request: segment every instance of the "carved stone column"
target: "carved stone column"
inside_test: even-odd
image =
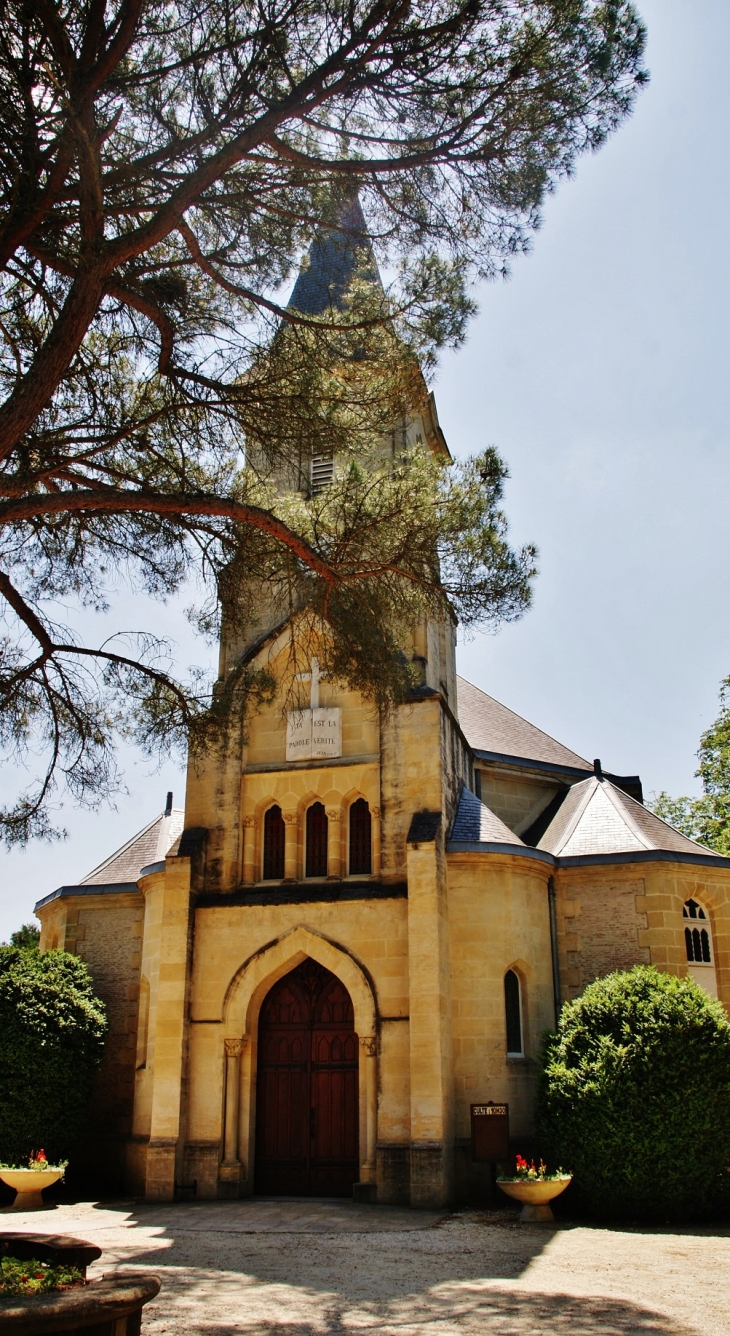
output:
[[[374,1183],[376,1179],[377,1106],[377,1062],[378,1042],[376,1036],[360,1036],[360,1043],[365,1059],[365,1099],[366,1121],[365,1160],[360,1169],[360,1183]]]
[[[325,809],[328,820],[328,879],[339,880],[341,876],[341,810],[337,808]]]
[[[381,873],[381,808],[378,806],[370,806],[371,824],[372,874],[379,877]]]
[[[251,815],[242,816],[242,842],[243,846],[242,861],[242,884],[251,886],[259,879],[256,874],[255,859],[255,817]]]
[[[285,825],[285,881],[294,883],[297,879],[297,857],[298,817],[296,812],[283,812],[283,818]]]
[[[224,1156],[220,1171],[220,1177],[225,1181],[238,1181],[240,1173],[240,1163],[238,1155],[239,1094],[240,1090],[240,1064],[241,1054],[247,1042],[247,1036],[240,1038],[228,1038],[224,1040],[225,1054],[225,1099],[224,1122]]]

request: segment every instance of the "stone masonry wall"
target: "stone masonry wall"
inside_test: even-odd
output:
[[[107,895],[80,898],[69,902],[65,946],[86,962],[91,972],[95,990],[106,1006],[109,1023],[104,1053],[96,1079],[85,1149],[85,1171],[93,1182],[111,1189],[120,1188],[123,1179],[124,1147],[131,1130],[133,1105],[139,983],[144,907],[142,895]]]
[[[644,879],[636,876],[636,868],[631,876],[610,876],[612,869],[601,868],[598,876],[590,869],[577,868],[561,872],[559,878],[558,905],[558,936],[560,953],[563,1000],[577,997],[591,981],[617,970],[627,970],[638,964],[651,964],[648,938]]]

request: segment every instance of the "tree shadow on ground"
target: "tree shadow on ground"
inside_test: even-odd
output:
[[[295,1311],[296,1305],[264,1317],[253,1309],[246,1289],[233,1277],[223,1277],[213,1286],[196,1277],[166,1276],[162,1293],[146,1311],[145,1329],[151,1336],[164,1332],[166,1336],[241,1336],[280,1336],[284,1330],[288,1336],[360,1336],[377,1332],[378,1336],[534,1336],[691,1336],[690,1330],[666,1316],[625,1301],[491,1287],[478,1294],[420,1295],[394,1303],[347,1306],[333,1299],[314,1317]],[[305,1293],[301,1294],[302,1305],[308,1301]],[[279,1308],[275,1295],[272,1308]]]
[[[453,1281],[517,1280],[548,1244],[556,1232],[553,1227],[519,1225],[515,1213],[495,1224],[490,1217],[475,1237],[474,1224],[482,1223],[479,1216],[445,1218],[445,1226],[406,1231],[344,1233],[256,1232],[217,1230],[213,1219],[207,1231],[186,1229],[186,1217],[181,1213],[178,1221],[146,1210],[132,1217],[146,1229],[142,1238],[130,1230],[129,1243],[117,1244],[110,1251],[119,1262],[148,1267],[195,1268],[224,1273],[237,1272],[262,1284],[306,1286],[311,1293],[330,1294],[334,1289],[343,1300],[391,1299]]]
[[[604,1272],[600,1264],[605,1250],[611,1258],[611,1228],[598,1227],[588,1250],[582,1221],[575,1236],[580,1259],[573,1275],[570,1225],[521,1225],[510,1212],[453,1214],[426,1228],[361,1232],[232,1229],[233,1219],[213,1203],[190,1208],[142,1207],[125,1210],[122,1229],[103,1224],[97,1237],[105,1253],[100,1265],[160,1271],[164,1280],[161,1295],[146,1311],[145,1330],[151,1336],[281,1336],[457,1336],[691,1336],[694,1329],[647,1304],[690,1315],[671,1301],[672,1281],[658,1287],[643,1271],[641,1246],[622,1242]],[[701,1242],[667,1246],[668,1269],[691,1294]],[[652,1253],[655,1231],[636,1227],[624,1233],[648,1235],[642,1247]],[[543,1272],[540,1259],[554,1241],[559,1253]],[[688,1236],[716,1232],[699,1226],[672,1232]],[[722,1331],[723,1300],[709,1329]],[[609,1296],[620,1276],[622,1297]],[[599,1296],[589,1294],[594,1280]]]

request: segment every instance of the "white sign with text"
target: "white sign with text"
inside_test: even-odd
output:
[[[291,761],[342,756],[342,736],[341,709],[337,707],[318,707],[287,712],[286,759]]]

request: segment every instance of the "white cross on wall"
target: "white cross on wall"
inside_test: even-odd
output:
[[[320,704],[319,693],[319,689],[320,681],[324,680],[327,675],[320,672],[318,658],[312,657],[309,672],[297,674],[296,680],[310,681],[310,709],[318,709]]]

